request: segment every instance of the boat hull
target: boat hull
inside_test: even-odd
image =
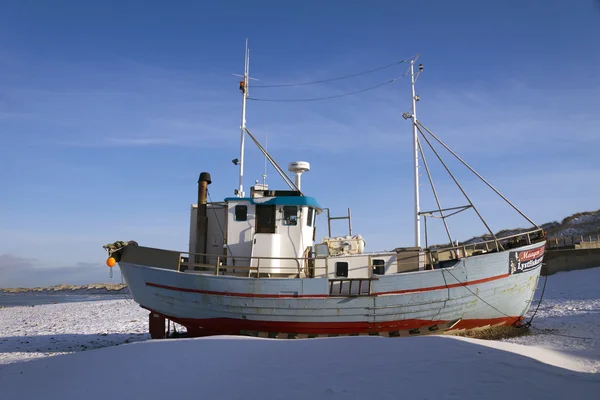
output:
[[[156,315],[167,318],[186,327],[189,335],[193,336],[242,334],[266,337],[306,337],[340,335],[364,335],[409,336],[483,327],[519,324],[529,309],[540,275],[545,243],[537,243],[508,251],[472,256],[461,260],[453,267],[434,270],[402,273],[381,276],[372,282],[370,295],[341,296],[331,294],[328,278],[281,279],[277,278],[262,279],[211,275],[175,271],[120,261],[119,266],[135,301]]]

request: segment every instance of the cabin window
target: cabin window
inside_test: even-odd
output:
[[[235,208],[235,221],[247,221],[247,206],[245,205],[236,205]]]
[[[263,205],[256,205],[256,233],[275,233],[276,224],[275,223],[276,205]]]
[[[373,265],[373,274],[378,275],[384,275],[385,273],[385,260],[381,259],[374,259],[373,261],[372,259]]]
[[[337,277],[348,277],[348,263],[346,262],[336,262],[335,269],[336,278]]]
[[[311,227],[313,225],[314,209],[312,208],[308,208],[307,219],[307,226]]]
[[[325,257],[329,256],[329,249],[327,244],[323,244],[321,243],[319,244],[315,244],[314,249],[315,247],[315,256],[318,257]]]
[[[293,226],[297,225],[297,221],[298,207],[296,206],[284,206],[283,209],[283,225],[286,225]]]

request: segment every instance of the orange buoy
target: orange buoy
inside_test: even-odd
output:
[[[115,264],[116,266],[116,262],[115,258],[111,257],[109,257],[106,262],[106,264],[107,266],[112,268]]]

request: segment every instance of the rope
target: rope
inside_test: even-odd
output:
[[[552,332],[545,331],[544,329],[535,329],[542,332],[545,334],[563,337],[578,339],[585,340],[592,340],[596,338],[586,337],[582,337],[578,336],[561,334]]]
[[[330,99],[343,97],[365,92],[393,83],[403,77],[400,76],[374,86],[359,90],[338,95],[329,96],[313,98],[301,99],[268,99],[248,97],[248,100],[260,101],[269,102],[305,102],[325,100]]]
[[[556,336],[567,337],[573,339],[589,340],[593,340],[596,338],[591,338],[580,336],[567,335],[563,335],[562,333],[549,332],[544,330],[545,329],[535,329],[542,332],[546,335],[551,335]]]
[[[480,300],[501,314],[505,316],[510,318],[511,316],[501,311],[497,308],[486,301],[477,294],[470,289],[467,285],[463,283],[461,286],[465,288]],[[461,283],[461,281],[453,275],[451,271],[447,269],[442,270],[446,272],[447,272],[455,278],[457,282]]]
[[[385,69],[406,62],[406,59],[386,65],[361,72],[343,76],[314,81],[305,82],[299,83],[283,84],[265,85],[251,85],[250,88],[272,88],[287,87],[302,86],[320,83],[330,82],[332,81],[341,80],[366,74]]]
[[[520,327],[529,328],[540,306],[544,295],[548,277],[546,274],[544,284],[540,298],[540,299],[535,310],[533,314],[528,322],[520,326]]]
[[[110,243],[103,246],[103,247],[109,254],[111,257],[113,253],[117,252],[128,245],[136,242],[132,241],[115,241],[114,243]]]

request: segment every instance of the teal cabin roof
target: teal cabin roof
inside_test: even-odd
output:
[[[320,205],[317,202],[315,198],[307,196],[278,196],[274,197],[263,197],[255,198],[245,197],[241,198],[235,197],[231,197],[225,198],[225,202],[236,201],[246,201],[252,204],[279,205],[285,205],[306,206],[313,207],[320,210],[322,209]]]

